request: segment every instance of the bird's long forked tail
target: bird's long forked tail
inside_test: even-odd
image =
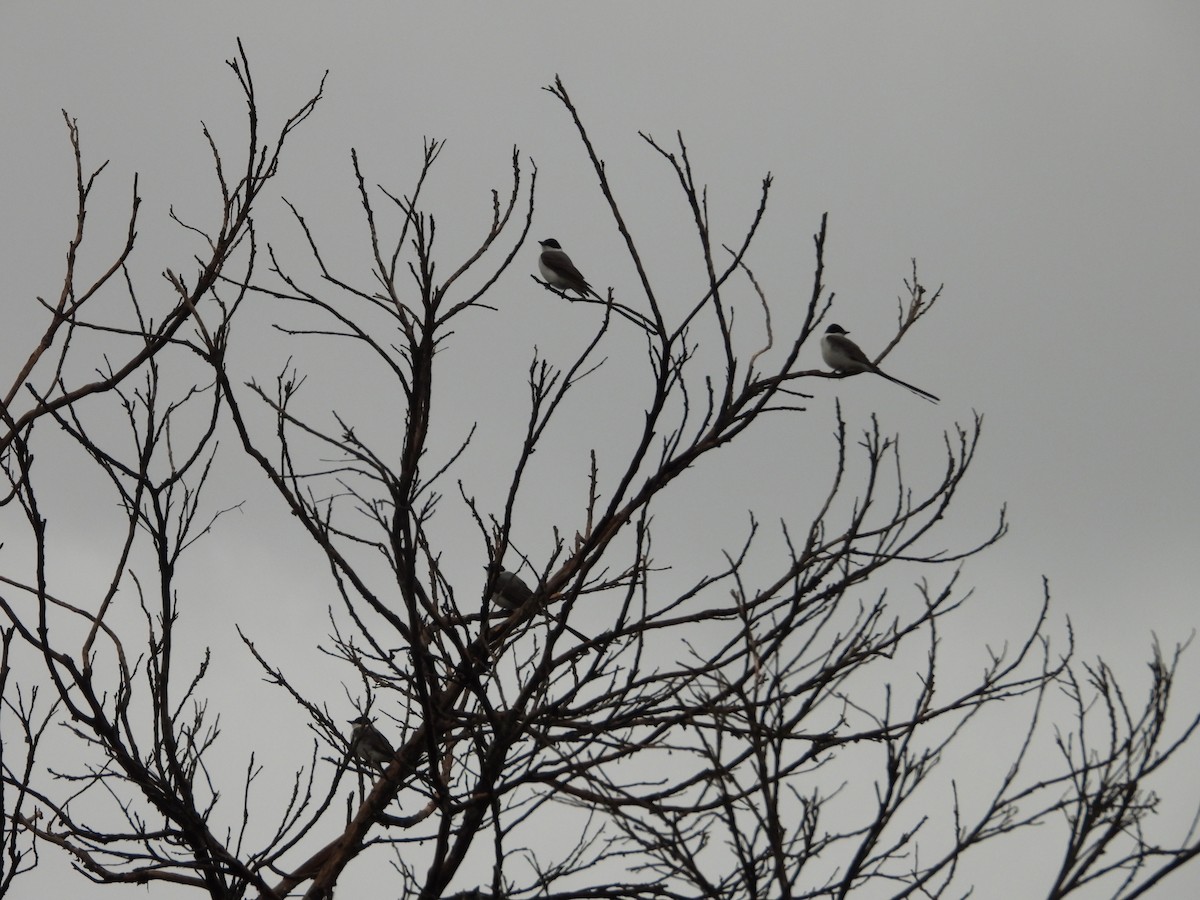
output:
[[[875,373],[894,383],[903,387],[929,401],[936,404],[940,402],[940,398],[915,386],[892,376],[878,369],[874,369]]]

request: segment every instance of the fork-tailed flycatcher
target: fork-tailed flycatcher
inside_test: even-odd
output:
[[[839,325],[830,324],[821,340],[822,356],[826,364],[839,373],[852,374],[871,372],[903,387],[935,403],[940,399],[932,394],[885,373],[872,362],[855,342],[845,336],[848,332]]]
[[[490,599],[495,606],[511,611],[520,607],[533,597],[533,592],[523,580],[514,573],[502,568],[495,577],[494,590]]]
[[[353,726],[350,742],[351,750],[356,758],[370,765],[378,767],[382,773],[395,757],[395,752],[390,743],[374,726],[371,720],[366,715],[361,715],[350,722]]]
[[[569,290],[573,290],[582,297],[591,296],[599,298],[598,294],[592,289],[555,238],[538,241],[543,249],[539,257],[539,270],[545,281],[565,294]]]
[[[493,592],[490,597],[490,602],[496,607],[510,613],[520,608],[533,598],[535,593],[517,574],[502,568],[496,575]],[[564,622],[563,627],[580,640],[591,642],[592,640]],[[556,622],[561,621],[558,615],[541,608],[540,612]]]

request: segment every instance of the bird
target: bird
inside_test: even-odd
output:
[[[353,726],[350,741],[351,750],[355,757],[361,761],[378,768],[382,774],[387,766],[395,758],[395,751],[388,740],[374,727],[371,719],[364,715],[349,721]]]
[[[535,593],[517,574],[505,569],[500,569],[495,579],[493,592],[490,597],[490,601],[493,605],[510,613],[518,609],[532,599]],[[592,640],[574,628],[563,623],[563,628],[582,641]],[[556,622],[561,622],[560,617],[541,608],[541,613]]]
[[[543,249],[539,257],[539,270],[546,282],[563,293],[572,289],[582,297],[592,296],[599,299],[599,295],[594,291],[574,264],[556,239],[551,238],[538,242]]]
[[[907,383],[885,373],[872,362],[854,341],[845,336],[849,332],[837,324],[830,324],[821,340],[822,356],[826,364],[839,373],[848,374],[858,374],[864,372],[872,372],[919,395],[934,403],[940,402],[938,397],[913,385]]]
[[[496,576],[494,587],[490,600],[496,606],[509,611],[516,610],[532,598],[534,592],[529,587],[517,574],[502,568]]]

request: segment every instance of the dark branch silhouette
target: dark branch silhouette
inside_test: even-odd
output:
[[[1049,588],[970,668],[945,648],[974,601],[963,567],[1006,533],[1003,509],[990,532],[968,536],[946,524],[984,434],[981,415],[944,433],[940,460],[910,473],[898,439],[872,419],[851,427],[835,402],[836,372],[806,367],[837,304],[825,281],[826,216],[813,234],[811,286],[799,303],[752,272],[774,181],[768,173],[733,232],[709,216],[708,193],[681,134],[663,143],[644,133],[646,164],[662,171],[662,199],[688,210],[701,288],[689,294],[652,276],[659,247],[622,210],[622,187],[559,78],[546,91],[570,121],[636,279],[568,300],[586,323],[573,355],[498,353],[485,364],[526,374],[527,415],[504,435],[489,434],[451,399],[441,354],[502,321],[511,291],[543,292],[527,281],[538,170],[513,147],[474,245],[449,258],[438,242],[431,192],[444,143],[427,138],[418,170],[384,187],[354,149],[349,160],[361,221],[331,221],[301,195],[285,201],[293,228],[262,244],[252,214],[282,164],[284,148],[321,99],[320,88],[266,141],[249,64],[242,49],[230,65],[249,111],[243,154],[221,148],[207,129],[221,211],[215,223],[174,222],[203,249],[191,274],[164,272],[171,298],[149,300],[126,265],[138,237],[138,182],[126,234],[107,268],[85,277],[77,257],[99,168],[86,177],[78,125],[68,116],[79,208],[62,290],[4,393],[2,437],[6,547],[0,579],[0,803],[4,824],[0,896],[52,856],[95,883],[188,885],[214,898],[330,898],[349,867],[392,854],[377,892],[402,897],[960,897],[972,891],[972,861],[1002,851],[1007,836],[1036,828],[1042,851],[1060,861],[1046,896],[1144,896],[1200,853],[1194,829],[1164,835],[1159,814],[1189,802],[1178,773],[1200,721],[1173,696],[1183,647],[1152,647],[1149,687],[1141,697],[1104,662],[1076,660],[1073,632],[1051,615]],[[223,660],[197,645],[188,627],[201,615],[190,562],[198,540],[218,539],[231,505],[209,497],[223,461],[248,463],[263,493],[287,505],[295,554],[317,554],[328,569],[328,639],[296,650],[335,661],[345,676],[318,696],[297,676],[302,655],[236,621],[241,642],[220,650],[251,658],[312,745],[256,748],[222,729],[207,677]],[[752,514],[716,558],[672,558],[654,541],[683,500],[712,498],[713,517],[689,528],[734,527],[714,492],[733,444],[788,453],[818,490],[770,529]],[[87,596],[58,596],[56,573],[70,564],[56,531],[71,486],[60,465],[109,494],[108,567]],[[621,434],[595,429],[575,511],[548,523],[527,512],[561,451],[556,439],[597,383],[629,424]],[[914,260],[885,359],[943,298],[923,285]],[[350,367],[371,395],[320,415],[304,400],[337,367]],[[296,354],[280,372],[262,372],[229,351],[262,337],[261,327],[294,343]],[[1000,765],[972,759],[970,747],[999,720],[1012,750]],[[330,235],[358,228],[365,271],[332,251]],[[261,787],[263,766],[295,768],[282,794]],[[246,764],[233,770],[213,751],[232,742]],[[466,463],[483,451],[489,463],[485,480]],[[119,290],[128,320],[103,306]],[[72,750],[50,757],[47,734]]]

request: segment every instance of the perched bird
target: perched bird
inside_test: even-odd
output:
[[[501,568],[495,579],[494,590],[490,598],[491,602],[496,606],[509,611],[519,608],[533,596],[533,592],[525,582],[516,574]]]
[[[852,374],[871,372],[905,388],[935,403],[940,399],[932,394],[887,374],[881,370],[872,362],[855,342],[845,336],[848,332],[839,325],[830,324],[821,340],[822,355],[826,364],[839,373]]]
[[[496,576],[493,592],[489,599],[493,606],[510,612],[517,610],[533,598],[535,592],[516,574],[502,568]],[[588,637],[572,627],[563,623],[563,628],[582,641],[591,641]],[[560,617],[542,608],[538,612],[555,622],[561,622]]]
[[[385,771],[387,766],[395,758],[395,751],[389,742],[374,726],[371,720],[366,715],[361,715],[349,723],[353,725],[350,741],[351,750],[354,756],[361,761],[378,768],[381,772]]]
[[[590,296],[599,297],[584,278],[556,239],[551,238],[538,242],[543,249],[539,257],[539,270],[545,281],[564,293],[572,289],[582,297]]]

